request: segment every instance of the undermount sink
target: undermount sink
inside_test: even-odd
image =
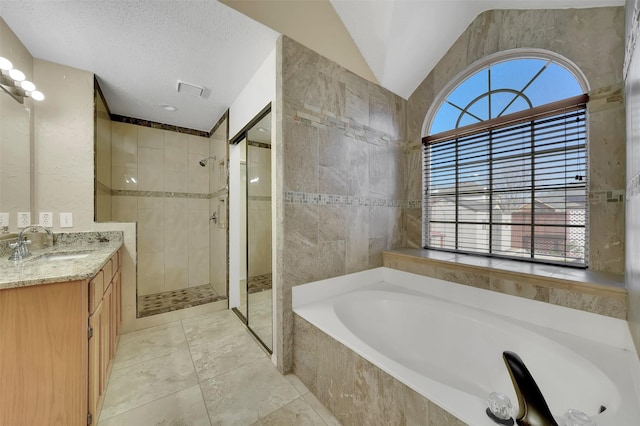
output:
[[[49,261],[57,261],[70,260],[86,258],[91,253],[85,252],[80,252],[76,253],[54,253],[42,256],[43,259]]]

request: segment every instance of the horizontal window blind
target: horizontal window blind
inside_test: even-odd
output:
[[[446,138],[425,138],[424,149],[425,206],[427,219],[425,229],[426,248],[522,259],[546,263],[557,263],[585,267],[587,257],[587,188],[586,111],[583,105],[528,120],[506,121],[504,125]]]

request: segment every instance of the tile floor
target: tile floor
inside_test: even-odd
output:
[[[98,426],[113,426],[180,425],[189,426],[230,425],[339,425],[339,423],[295,375],[282,376],[273,365],[268,356],[231,311],[225,310],[127,334],[121,336]]]

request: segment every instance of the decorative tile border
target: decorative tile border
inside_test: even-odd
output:
[[[110,194],[112,190],[106,185],[98,181],[96,183],[96,192],[99,193],[106,194]]]
[[[111,196],[130,196],[134,197],[157,198],[178,198],[201,199],[212,199],[228,193],[226,188],[215,193],[205,194],[201,194],[177,192],[149,191],[123,190],[111,190]]]
[[[371,144],[384,146],[393,145],[403,146],[403,141],[396,136],[388,134],[361,124],[351,119],[343,117],[338,117],[331,113],[312,106],[307,104],[300,105],[289,101],[285,101],[289,114],[295,121],[315,127],[326,129],[331,129],[343,131],[345,136],[355,137],[354,138]]]
[[[379,198],[359,197],[328,194],[306,193],[300,192],[286,191],[284,194],[284,202],[291,204],[329,205],[356,206],[375,206],[384,207],[407,208],[420,208],[422,204],[422,200],[388,200]]]
[[[272,197],[270,196],[248,196],[248,199],[251,201],[269,201],[269,203],[272,199]]]
[[[197,136],[208,138],[211,136],[209,132],[192,129],[146,120],[114,114],[111,114],[110,117],[112,121],[125,123],[147,127],[170,131]]]
[[[602,190],[600,191],[589,191],[589,199],[590,203],[594,204],[605,203],[603,202],[612,203],[623,203],[625,199],[625,190]]]
[[[262,142],[254,141],[247,140],[247,145],[260,148],[270,149],[272,148],[271,144]]]
[[[210,198],[218,198],[222,196],[225,196],[225,198],[228,194],[228,190],[225,188],[210,194]]]

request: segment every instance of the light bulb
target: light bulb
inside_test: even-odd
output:
[[[35,90],[30,93],[31,98],[37,101],[41,101],[44,100],[45,97],[43,93],[39,91]]]
[[[2,70],[7,71],[12,69],[13,67],[12,63],[7,59],[3,57],[0,57],[0,70]]]
[[[14,80],[20,82],[24,80],[25,80],[26,77],[24,73],[19,70],[14,68],[14,69],[9,70],[9,76]]]
[[[26,80],[25,80],[20,83],[20,84],[23,90],[31,92],[34,91],[36,88],[35,84],[30,81]]]

